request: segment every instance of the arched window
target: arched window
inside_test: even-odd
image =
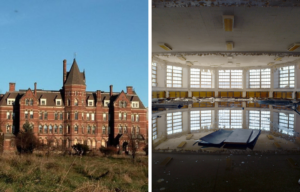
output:
[[[56,111],[54,115],[55,116],[55,120],[58,120],[58,113]]]
[[[82,132],[84,135],[84,126],[82,126]]]
[[[89,138],[87,141],[87,145],[90,147],[91,146],[91,142]]]
[[[25,101],[26,106],[27,105],[29,105],[29,100],[27,98]]]
[[[134,119],[134,115],[131,115],[131,120],[133,123]]]
[[[123,113],[119,112],[119,120],[122,120],[122,114]]]
[[[63,129],[62,125],[59,125],[59,133],[62,134],[63,133]]]
[[[33,111],[30,111],[30,119],[33,119]]]
[[[125,113],[123,113],[123,120],[127,120],[127,114]]]
[[[25,114],[25,119],[28,119],[28,111],[26,109]]]
[[[42,133],[42,125],[39,125],[39,133]]]
[[[74,105],[77,106],[78,106],[78,100],[76,98],[74,101]]]
[[[67,134],[70,134],[71,130],[70,132],[70,127],[71,126],[67,125],[66,129],[68,130],[66,130]]]
[[[48,117],[48,113],[46,112],[44,112],[44,118],[46,121]]]
[[[78,120],[78,112],[75,112],[75,120]]]
[[[49,125],[49,133],[53,133],[52,130],[52,125]]]
[[[124,133],[127,133],[127,126],[125,124],[124,129]]]
[[[32,107],[33,103],[33,99],[30,99],[30,104]]]
[[[47,125],[44,125],[44,133],[48,133],[48,129]]]
[[[58,132],[58,128],[56,124],[54,126],[54,133],[57,134]]]
[[[91,113],[91,120],[94,121],[95,119],[95,114],[93,113]]]

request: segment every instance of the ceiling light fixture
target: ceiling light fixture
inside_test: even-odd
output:
[[[172,49],[168,44],[164,43],[159,43],[159,46],[165,50],[167,51],[171,51]]]
[[[226,42],[226,46],[227,50],[233,50],[233,42]]]
[[[232,15],[223,15],[223,22],[224,30],[230,32],[233,30],[234,22],[234,16]]]
[[[192,66],[194,64],[190,61],[186,61],[186,63],[188,66]]]
[[[187,59],[181,55],[178,55],[177,58],[183,61],[185,61]]]
[[[281,61],[282,58],[284,58],[279,56],[274,59],[276,61]]]
[[[288,49],[288,51],[293,51],[297,49],[300,45],[300,43],[295,43],[291,45]]]
[[[270,66],[273,66],[274,64],[274,62],[271,62],[266,65]]]

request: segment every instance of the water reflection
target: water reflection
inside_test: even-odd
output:
[[[289,136],[298,136],[300,129],[300,115],[291,110],[283,110],[270,105],[259,103],[256,105],[249,105],[249,102],[241,101],[228,101],[230,102],[221,101],[212,103],[207,101],[203,102],[198,102],[184,101],[185,103],[181,109],[175,108],[160,108],[156,110],[153,110],[153,117],[159,123],[156,123],[155,132],[153,132],[153,137],[157,138],[162,137],[171,138],[173,135],[184,134],[207,131],[211,131],[219,129],[247,129],[260,130],[266,132],[275,132]],[[180,101],[176,101],[175,104],[180,104]],[[156,116],[162,117],[157,119]],[[163,101],[162,104],[167,101]],[[170,101],[166,102],[170,104]]]

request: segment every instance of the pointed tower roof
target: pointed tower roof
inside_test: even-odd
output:
[[[76,84],[85,85],[85,84],[84,80],[83,75],[79,70],[76,60],[74,59],[72,66],[69,73],[68,73],[65,85],[69,85]]]

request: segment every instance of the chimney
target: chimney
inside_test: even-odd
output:
[[[67,70],[67,61],[65,58],[63,61],[63,84],[64,84],[66,80]]]
[[[15,91],[15,83],[9,83],[9,92]]]
[[[110,85],[110,96],[112,96],[113,92],[113,85]]]
[[[126,87],[127,89],[127,94],[133,94],[133,90],[132,86],[128,86]]]
[[[34,84],[34,94],[36,97],[36,93],[37,91],[36,92],[37,85],[36,81]]]
[[[101,102],[101,91],[99,90],[98,89],[96,93],[97,97],[97,102]]]

